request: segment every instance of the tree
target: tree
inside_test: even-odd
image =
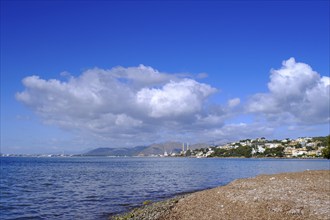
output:
[[[330,145],[328,142],[328,146],[323,149],[322,152],[322,156],[327,159],[330,159]]]
[[[252,148],[251,148],[247,146],[240,146],[234,150],[236,150],[235,154],[236,152],[237,156],[243,156],[248,158],[252,156]]]
[[[314,147],[308,146],[306,147],[307,151],[311,151],[314,150]]]
[[[217,148],[213,151],[215,152],[211,154],[212,157],[216,156],[217,157],[222,157],[226,156],[227,152],[227,150],[219,148]]]
[[[322,150],[322,156],[325,158],[330,159],[330,136],[327,136],[326,139],[327,146]]]
[[[267,148],[264,153],[266,156],[270,156],[283,157],[284,155],[284,147],[278,147],[274,148]]]

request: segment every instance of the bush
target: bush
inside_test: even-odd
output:
[[[143,202],[143,205],[148,205],[152,203],[152,201],[148,200],[147,200]]]
[[[323,149],[322,152],[322,156],[327,159],[330,159],[330,145],[329,145]]]
[[[274,148],[267,148],[264,153],[264,155],[269,156],[283,157],[284,155],[284,147],[278,147]]]

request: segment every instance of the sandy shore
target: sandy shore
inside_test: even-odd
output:
[[[110,217],[110,219],[121,219],[174,220],[202,220],[235,219],[321,219],[330,219],[330,169],[323,171],[307,171],[296,173],[285,173],[273,175],[261,175],[254,178],[240,179],[236,180],[225,186],[219,187],[182,196],[156,203],[137,209],[123,215]]]

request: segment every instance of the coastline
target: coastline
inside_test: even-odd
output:
[[[243,179],[237,179],[226,185],[210,189],[178,196],[173,198],[143,206],[135,209],[130,212],[119,215],[111,216],[108,219],[115,220],[133,219],[160,220],[170,219],[181,220],[196,219],[200,220],[225,219],[330,219],[330,185],[330,170],[318,170],[316,171],[308,171],[267,175],[260,175],[256,177]]]

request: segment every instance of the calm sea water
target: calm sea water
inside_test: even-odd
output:
[[[80,158],[1,158],[0,207],[0,219],[106,219],[111,214],[126,211],[133,207],[140,206],[144,200],[156,201],[182,193],[205,189],[226,184],[235,179],[255,176],[259,174],[268,174],[319,169],[330,169],[330,162],[326,160],[262,159],[205,159],[183,158],[116,158],[98,157]]]

